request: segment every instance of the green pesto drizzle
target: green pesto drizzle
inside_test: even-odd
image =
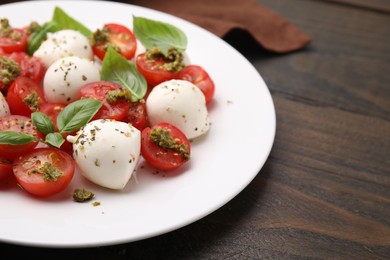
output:
[[[43,174],[44,176],[44,180],[49,182],[50,181],[55,181],[59,179],[62,175],[63,174],[62,171],[61,171],[50,163],[49,162],[45,162],[40,168],[31,170],[30,169],[29,174]]]
[[[161,59],[165,62],[162,66],[162,70],[163,69],[167,71],[178,71],[182,70],[185,66],[183,61],[184,61],[184,54],[175,48],[169,48],[167,54],[166,54],[159,49],[157,48],[152,48],[148,50],[147,50],[145,55],[146,59],[151,60],[157,60]]]
[[[170,133],[170,131],[161,127],[157,127],[153,129],[152,129],[150,133],[150,141],[154,143],[163,148],[175,151],[181,154],[184,159],[189,159],[190,155],[187,148],[184,144],[180,144],[174,139]]]
[[[0,37],[10,37],[13,30],[14,29],[10,26],[9,21],[9,20],[5,18],[1,19],[0,20]]]
[[[38,92],[33,91],[23,99],[23,102],[33,111],[38,111],[39,107],[39,103],[40,99],[37,93]]]
[[[91,46],[102,45],[103,49],[106,50],[110,47],[111,47],[116,51],[119,53],[120,51],[120,47],[112,42],[110,40],[110,30],[106,27],[102,28],[104,29],[99,29],[97,30],[91,35],[90,40]]]
[[[0,69],[1,67],[0,74],[0,79],[6,87],[7,86],[9,85],[20,75],[21,71],[18,63],[10,58],[4,56],[0,56]]]
[[[106,99],[108,102],[108,103],[112,104],[116,102],[117,100],[122,99],[126,100],[130,102],[131,102],[131,94],[128,90],[121,88],[119,89],[112,90],[107,92]]]
[[[73,193],[73,197],[74,201],[78,202],[82,202],[91,200],[94,196],[94,193],[85,189],[75,189]]]

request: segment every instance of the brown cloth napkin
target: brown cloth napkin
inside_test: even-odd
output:
[[[168,0],[164,1],[158,0],[134,0],[132,1],[121,1],[132,4],[146,7],[166,12],[194,23],[210,31],[220,37],[227,35],[230,32],[237,29],[247,31],[261,46],[267,50],[278,53],[285,53],[301,49],[310,43],[310,37],[278,14],[260,4],[255,0]]]

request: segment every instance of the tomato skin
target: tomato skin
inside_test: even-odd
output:
[[[137,68],[139,71],[144,77],[147,82],[149,87],[153,87],[165,81],[167,81],[175,78],[177,72],[169,71],[162,69],[161,66],[165,63],[162,59],[152,60],[148,60],[145,55],[145,53],[141,53],[143,54],[139,54],[136,58],[136,64]]]
[[[33,56],[29,56],[26,52],[12,52],[8,57],[12,59],[18,63],[21,71],[21,76],[25,76],[30,78],[39,84],[42,82],[46,69],[42,62],[37,58]]]
[[[6,36],[0,37],[0,48],[6,53],[18,52],[22,51],[22,52],[26,51],[28,39],[29,36],[26,34],[25,30],[17,28],[13,28],[11,34],[12,35],[17,34],[19,35],[17,39],[14,39],[10,36]]]
[[[190,82],[199,87],[202,92],[204,95],[206,100],[206,104],[210,102],[213,98],[215,90],[215,86],[213,81],[209,75],[204,69],[203,67],[196,65],[187,65],[184,69],[179,72],[178,73],[176,77],[178,79],[186,80]]]
[[[43,135],[39,132],[36,129],[33,125],[30,118],[25,116],[19,115],[8,115],[6,116],[0,117],[0,131],[14,131],[22,133],[31,135],[37,138],[42,139]],[[34,141],[29,143],[20,145],[16,145],[0,144],[0,157],[4,157],[4,158],[12,160],[18,156],[29,152],[35,148],[39,142]]]
[[[162,122],[152,127],[147,127],[142,131],[141,136],[141,153],[145,160],[149,163],[154,167],[160,170],[170,171],[176,169],[188,161],[189,159],[184,158],[182,155],[175,151],[164,148],[149,140],[151,131],[155,128],[160,127],[164,129],[169,130],[171,136],[180,144],[184,144],[187,148],[189,155],[190,153],[190,143],[186,136],[177,128],[171,124]]]
[[[9,106],[12,114],[21,115],[30,117],[32,112],[38,111],[40,106],[46,102],[45,100],[43,91],[40,85],[33,80],[27,77],[23,76],[18,76],[15,80],[11,85],[7,93],[6,99]],[[30,108],[24,100],[27,97],[34,93],[37,95],[37,108]]]
[[[107,101],[106,97],[108,92],[114,90],[123,88],[120,85],[112,82],[104,81],[95,82],[87,83],[86,85],[82,86],[80,90],[81,98],[93,98],[98,100],[102,102],[102,106],[99,110],[95,115],[92,120],[99,119],[113,119],[118,121],[122,121],[126,115],[127,112],[130,107],[130,103],[126,100],[122,99],[118,99],[115,103],[111,104]]]
[[[92,45],[92,49],[94,53],[99,59],[103,60],[107,50],[108,45],[112,44],[120,48],[119,54],[121,54],[124,58],[128,59],[132,59],[134,56],[136,51],[137,45],[136,37],[130,29],[122,25],[114,23],[108,23],[103,26],[103,30],[107,30],[109,33],[109,41],[96,44]]]
[[[146,108],[146,105],[144,101],[139,101],[137,102],[132,102],[124,120],[126,122],[130,123],[136,128],[141,131],[149,125]]]
[[[13,175],[12,173],[13,173],[12,165],[12,161],[2,157],[0,157],[0,181],[4,180]]]
[[[59,149],[50,147],[44,147],[35,149],[29,153],[19,157],[14,161],[13,168],[13,172],[17,181],[24,190],[33,195],[40,197],[47,197],[59,193],[67,187],[73,178],[75,169],[75,162],[69,154]],[[43,174],[35,173],[31,173],[31,170],[38,170],[46,161],[62,172],[62,176],[53,181],[45,181]]]

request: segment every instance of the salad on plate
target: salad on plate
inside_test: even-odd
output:
[[[0,182],[14,177],[22,190],[37,197],[47,197],[62,192],[72,180],[75,174],[80,174],[90,182],[108,189],[121,190],[125,187],[136,169],[141,157],[155,169],[170,172],[182,166],[191,159],[191,141],[207,134],[211,126],[209,115],[209,104],[213,99],[215,88],[213,80],[204,68],[197,64],[192,64],[186,52],[187,38],[183,31],[171,24],[133,15],[133,29],[121,24],[108,22],[101,28],[92,31],[72,17],[59,7],[55,7],[51,20],[39,25],[34,21],[22,28],[15,28],[7,18],[3,17],[0,22]],[[93,192],[78,188],[73,194],[74,201],[88,201],[94,196]]]

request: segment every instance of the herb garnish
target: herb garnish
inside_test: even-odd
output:
[[[62,135],[64,133],[71,133],[78,130],[90,121],[100,108],[103,103],[95,99],[85,98],[69,104],[59,113],[57,120],[58,132],[54,132],[54,124],[50,118],[45,114],[41,112],[35,112],[31,114],[32,123],[37,129],[37,130],[46,135],[45,140],[41,140],[30,135],[12,131],[0,131],[0,144],[6,144],[17,145],[29,143],[34,141],[38,141],[59,148],[65,141]]]
[[[146,18],[141,17],[133,16],[133,31],[136,37],[142,44],[147,50],[152,48],[156,48],[160,49],[163,53],[167,53],[169,49],[176,49],[181,52],[184,52],[187,46],[187,38],[184,32],[177,27],[167,23]]]
[[[101,76],[101,80],[110,81],[119,84],[131,93],[131,100],[135,102],[143,98],[146,93],[147,89],[147,84],[145,79],[141,73],[137,69],[135,64],[125,58],[117,52],[111,47],[109,47],[105,55],[102,63]]]

